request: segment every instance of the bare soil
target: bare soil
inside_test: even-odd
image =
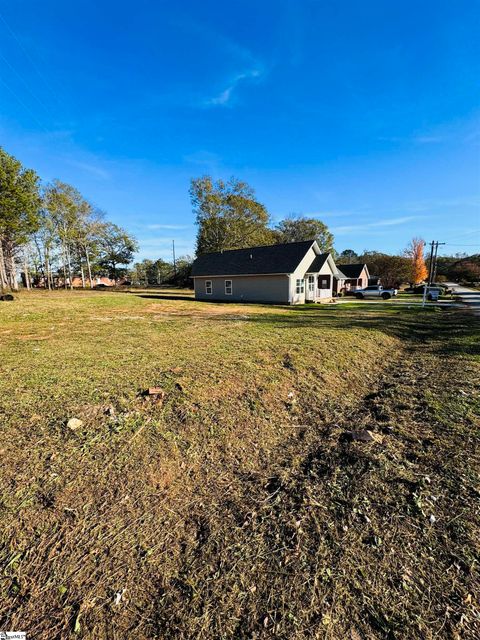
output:
[[[152,316],[152,300],[109,294],[27,298],[1,318],[0,418],[2,422],[0,628],[24,630],[35,640],[193,638],[377,640],[479,639],[480,362],[479,325],[474,317],[451,311],[390,310],[389,306],[291,309],[201,304],[159,298]],[[83,421],[78,430],[68,430],[66,418],[75,416]],[[372,441],[353,440],[352,433],[370,431]],[[143,392],[151,386],[165,390],[150,397]]]

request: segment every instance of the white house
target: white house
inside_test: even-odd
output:
[[[330,253],[322,253],[316,240],[256,247],[211,253],[201,255],[195,260],[192,270],[196,299],[205,300],[291,304],[301,304],[307,302],[319,302],[331,299],[333,294],[333,282],[338,270]]]

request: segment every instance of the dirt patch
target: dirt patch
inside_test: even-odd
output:
[[[435,403],[427,400],[434,374],[437,400],[443,404],[456,390],[450,387],[452,374],[465,386],[464,365],[461,361],[440,364],[434,353],[404,351],[359,402],[327,423],[308,421],[270,458],[264,469],[253,473],[238,467],[229,482],[221,475],[203,486],[180,532],[183,551],[178,557],[175,578],[161,581],[162,602],[156,609],[157,621],[151,632],[179,637],[300,638],[478,638],[480,634],[479,610],[475,597],[480,584],[477,561],[480,530],[478,517],[479,419],[476,404],[466,403],[456,417],[456,428],[435,416]],[[342,440],[341,434],[352,428],[367,427],[380,437],[368,442]],[[479,381],[470,378],[473,401],[478,401]]]
[[[212,316],[219,317],[223,316],[227,318],[234,316],[242,319],[254,315],[265,313],[265,307],[262,306],[226,304],[202,304],[196,303],[199,305],[189,303],[186,308],[180,308],[176,303],[163,302],[158,304],[152,304],[145,308],[145,313],[153,313],[160,317],[161,315],[171,316],[194,317],[208,317]],[[279,307],[274,310],[279,313],[285,313],[289,311]]]
[[[48,331],[54,314],[68,324],[60,343],[43,345],[32,368],[31,347],[13,342],[5,347],[0,364],[0,418],[3,430],[1,479],[0,628],[22,628],[37,639],[189,638],[376,640],[477,639],[479,635],[478,591],[479,406],[480,402],[478,332],[469,318],[441,313],[329,309],[235,311],[227,305],[204,305],[218,314],[192,318],[165,314],[163,323],[114,324],[83,324],[78,317],[143,315],[145,302],[113,294],[92,295],[89,306],[58,294],[64,310],[38,308],[23,321],[20,333]],[[159,404],[141,395],[153,385],[165,392]],[[70,416],[83,421],[77,430],[65,428]],[[344,437],[348,433],[369,433],[372,437]],[[177,302],[182,315],[192,302]],[[143,316],[155,319],[158,309]]]

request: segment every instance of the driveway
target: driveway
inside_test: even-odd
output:
[[[450,287],[453,291],[454,295],[458,297],[462,303],[471,307],[475,314],[480,315],[480,291],[465,287],[452,282],[447,282],[446,285]]]

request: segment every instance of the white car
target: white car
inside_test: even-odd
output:
[[[392,296],[396,296],[398,292],[397,289],[389,288],[385,288],[380,285],[372,285],[365,288],[356,290],[355,293],[355,297],[358,299],[371,298],[381,298],[385,300],[389,300]]]

